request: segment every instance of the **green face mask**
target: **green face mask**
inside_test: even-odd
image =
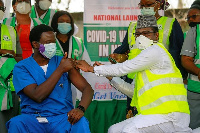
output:
[[[154,7],[143,7],[141,10],[141,15],[155,15]]]

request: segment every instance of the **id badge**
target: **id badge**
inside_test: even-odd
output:
[[[36,119],[37,119],[39,123],[48,123],[48,121],[46,117],[36,117]]]

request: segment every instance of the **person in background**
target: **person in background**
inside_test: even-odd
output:
[[[119,78],[111,78],[111,83],[116,89],[120,88],[128,90],[126,94],[127,96],[132,97],[131,105],[137,107],[138,111],[138,115],[123,121],[114,125],[109,128],[108,133],[143,133],[141,132],[150,133],[163,133],[182,132],[189,133],[192,131],[189,127],[190,112],[187,100],[187,92],[184,86],[182,76],[173,59],[173,58],[166,48],[160,43],[158,41],[159,36],[157,23],[156,22],[156,18],[152,15],[142,15],[138,17],[135,35],[136,39],[136,47],[141,50],[140,54],[134,58],[130,60],[126,60],[125,62],[110,65],[92,66],[88,65],[85,61],[78,61],[76,66],[86,72],[92,72],[99,76],[107,76],[105,77],[114,76],[122,76],[135,71],[137,75],[135,79],[135,87],[125,82]]]
[[[75,25],[74,20],[70,13],[66,11],[57,11],[53,17],[52,21],[51,26],[56,34],[56,38],[57,48],[56,55],[60,55],[61,56],[66,52],[68,53],[68,57],[71,58],[79,60],[85,60],[90,63],[91,61],[87,51],[85,47],[81,38],[75,36],[75,33],[76,35],[78,31],[78,27]]]
[[[38,19],[37,18],[31,19],[29,15],[31,10],[31,0],[13,0],[12,3],[13,8],[15,12],[15,17],[5,18],[3,22],[3,24],[11,26],[15,28],[17,32],[19,39],[20,44],[22,49],[22,55],[23,59],[28,58],[32,53],[32,48],[29,39],[30,29],[39,24],[42,24],[42,22]]]
[[[1,36],[0,43],[0,89],[0,122],[1,120],[0,129],[1,133],[7,133],[6,124],[7,121],[20,113],[19,104],[19,98],[16,94],[14,89],[12,88],[11,87],[11,81],[12,71],[16,62],[17,61],[22,60],[22,53],[15,29],[13,27],[5,25],[0,23],[0,31]],[[0,0],[0,21],[3,22],[2,20],[4,16],[5,8],[4,4],[2,0]]]
[[[91,63],[91,61],[88,53],[86,48],[85,47],[81,38],[75,36],[75,33],[76,35],[78,31],[78,27],[75,25],[74,20],[70,13],[66,11],[57,11],[53,17],[52,21],[51,26],[56,34],[56,45],[57,49],[56,51],[56,55],[63,56],[66,51],[68,53],[68,57],[71,58],[78,60],[85,60],[89,63]],[[76,102],[76,97],[77,93],[75,88],[72,85],[73,101],[74,106]]]
[[[16,93],[20,96],[21,100],[20,104],[21,108],[21,114],[13,118],[7,122],[7,126],[9,133],[22,133],[32,132],[37,133],[50,132],[54,133],[57,132],[90,133],[88,122],[84,116],[84,112],[88,107],[92,100],[94,92],[90,85],[74,67],[76,62],[71,58],[67,58],[67,53],[63,56],[56,56],[56,43],[55,35],[52,28],[46,25],[42,24],[33,28],[30,33],[30,41],[32,45],[34,50],[34,54],[30,57],[21,61],[15,65],[13,72],[13,81],[16,91]],[[72,100],[71,83],[75,85],[82,93],[82,97],[78,107],[74,109],[72,104]]]
[[[160,10],[164,10],[164,11],[169,7],[169,3],[165,0],[140,0],[139,7],[141,10],[141,14],[144,15],[153,15],[156,17],[159,31],[159,42],[162,43],[172,56],[174,59],[177,66],[181,72],[182,75],[184,80],[184,82],[187,77],[187,73],[186,71],[181,64],[181,59],[180,54],[183,43],[184,38],[183,37],[183,33],[179,23],[178,22],[175,18],[170,18],[165,16],[161,16],[158,11]],[[119,57],[120,57],[127,56],[126,53],[128,53],[128,60],[129,59],[132,59],[137,56],[140,52],[140,50],[136,49],[135,42],[135,35],[134,37],[135,29],[136,25],[135,22],[130,22],[127,33],[126,34],[121,46],[114,50],[113,54],[110,55],[110,58],[113,58],[114,60],[118,60],[118,62],[122,62],[125,60],[120,60]],[[135,73],[129,73],[127,77],[125,78],[128,83],[131,83],[135,76]],[[132,112],[136,112],[137,114],[136,108],[131,107],[130,105],[131,99],[127,97],[127,110],[133,109],[132,110]],[[126,57],[122,58],[120,59],[127,59]],[[120,56],[115,55],[120,53]]]
[[[200,43],[199,45],[200,33],[199,35],[200,29],[199,30],[200,26],[199,24],[200,22],[200,17],[198,13],[200,12],[200,0],[195,0],[191,6],[188,13],[188,23],[189,21],[191,27],[188,31],[184,42],[183,45],[181,53],[182,64],[185,69],[189,72],[187,90],[187,96],[190,109],[190,124],[189,126],[193,129],[200,127],[200,81],[200,65],[199,61],[200,57],[199,58],[200,53],[199,48]]]
[[[196,23],[198,23],[200,19],[200,4],[199,6],[198,1],[195,1],[191,6],[187,14],[187,15],[186,19],[190,27],[192,27],[196,26]],[[184,39],[186,37],[187,33],[186,31],[184,34]]]
[[[53,17],[54,13],[55,15],[56,10],[48,8],[51,6],[52,2],[52,0],[35,0],[35,4],[36,5],[32,6],[31,11],[31,18],[36,18],[40,19],[43,23],[50,26],[51,25],[51,21]]]

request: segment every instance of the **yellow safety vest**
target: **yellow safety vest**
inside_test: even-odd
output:
[[[147,115],[152,114],[167,114],[173,112],[175,112],[190,113],[189,108],[187,101],[187,92],[184,86],[181,74],[179,70],[176,66],[174,61],[173,58],[168,51],[163,45],[164,44],[155,44],[162,48],[167,53],[171,60],[172,66],[173,64],[174,73],[160,74],[154,74],[149,70],[145,70],[137,73],[136,78],[136,82],[135,86],[134,95],[132,99],[131,106],[136,106],[139,114]]]
[[[173,24],[175,20],[175,18],[170,18],[163,16],[161,18],[157,20],[157,23],[159,31],[159,42],[163,44],[164,44],[165,48],[168,49],[169,47],[169,37],[171,33]],[[137,24],[135,22],[131,22],[129,25],[128,32],[128,40],[130,52],[128,55],[128,58],[129,60],[135,58],[141,51],[138,49],[137,48],[135,44],[135,37],[134,35],[136,27]],[[135,73],[132,73],[128,74],[128,77],[132,79],[135,77]]]
[[[13,27],[5,25],[6,24],[1,24],[1,49],[14,50],[16,54],[16,31]]]

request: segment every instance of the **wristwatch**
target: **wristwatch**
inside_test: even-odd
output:
[[[83,114],[85,112],[85,108],[81,105],[78,105],[77,108],[81,110],[82,112],[83,110]]]

